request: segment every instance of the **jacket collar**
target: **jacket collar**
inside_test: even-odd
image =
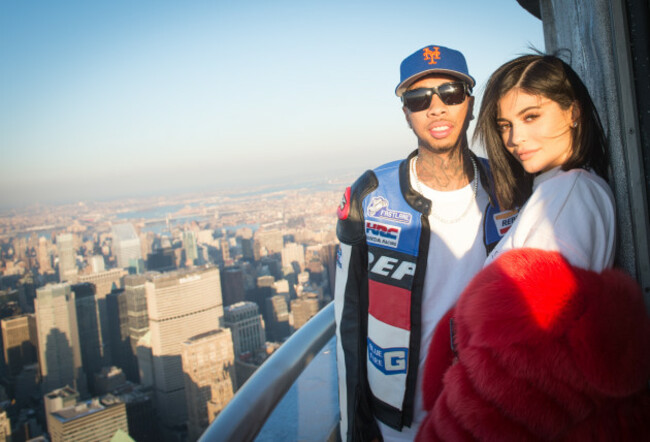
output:
[[[399,170],[399,174],[400,188],[403,195],[408,204],[416,210],[428,216],[431,209],[431,201],[420,194],[412,187],[409,176],[410,172],[410,163],[411,159],[417,156],[418,150],[416,149],[404,160],[400,163]]]

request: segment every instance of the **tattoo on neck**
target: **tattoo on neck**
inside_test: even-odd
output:
[[[418,155],[417,168],[419,179],[431,188],[443,190],[451,190],[463,187],[469,183],[473,178],[473,174],[472,163],[469,154],[463,154],[459,152],[459,155],[439,156],[441,155]]]

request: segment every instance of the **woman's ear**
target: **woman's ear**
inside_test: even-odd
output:
[[[580,120],[581,112],[580,107],[577,101],[576,102],[575,100],[571,106],[571,110],[572,126],[575,127],[577,126]]]

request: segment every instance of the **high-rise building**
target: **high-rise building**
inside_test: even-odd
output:
[[[289,284],[288,280],[284,279],[279,279],[281,280],[278,280],[273,283],[273,287],[276,293],[279,294],[283,294],[289,296],[290,292]]]
[[[124,372],[118,367],[113,366],[109,367],[103,367],[102,370],[94,375],[94,383],[96,390],[96,395],[99,396],[114,392],[116,390],[126,385],[127,381]]]
[[[182,344],[182,363],[185,376],[185,393],[188,412],[188,435],[190,442],[198,439],[215,417],[233,397],[235,380],[234,353],[231,331],[227,328],[211,331],[191,338]]]
[[[275,277],[271,275],[262,275],[257,278],[257,287],[273,287],[273,286],[275,282]]]
[[[92,442],[111,441],[113,437],[120,430],[128,433],[128,427],[125,404],[113,395],[106,395],[100,399],[96,398],[67,407],[51,413],[51,417],[49,421],[51,424],[48,428],[52,442],[66,441]]]
[[[291,267],[293,263],[297,263],[299,265],[300,269],[304,269],[305,265],[305,257],[304,246],[300,244],[294,243],[287,243],[283,248],[281,253],[282,259],[282,267]]]
[[[11,424],[6,411],[2,410],[0,413],[0,440],[7,441],[11,441]]]
[[[319,307],[319,302],[317,298],[310,296],[304,296],[302,297],[291,301],[291,310],[293,318],[294,329],[298,329],[304,325],[307,321],[318,313]]]
[[[262,272],[259,274],[268,274],[272,275],[276,279],[282,279],[284,273],[281,260],[281,255],[274,255],[260,258],[259,262],[260,268],[269,273]]]
[[[16,237],[11,240],[12,247],[14,251],[14,257],[16,261],[26,260],[27,256],[26,250],[27,248],[27,239],[22,237]]]
[[[21,372],[13,378],[15,404],[14,405],[16,409],[23,409],[33,404],[33,398],[37,397],[41,395],[40,384],[41,379],[39,366],[38,362],[33,364],[24,366]]]
[[[240,238],[243,259],[254,260],[259,258],[259,250],[256,255],[255,246],[255,241],[251,238]]]
[[[310,276],[308,272],[300,272],[297,276],[297,283],[301,285],[305,285],[309,283],[309,280]]]
[[[221,277],[223,300],[224,307],[225,306],[231,305],[245,300],[244,275],[242,270],[237,267],[228,267],[223,270]]]
[[[196,233],[196,238],[197,244],[202,244],[213,245],[214,243],[214,237],[213,235],[214,231],[210,229],[204,229],[197,232]]]
[[[305,262],[306,264],[312,261],[321,261],[320,254],[321,250],[323,246],[320,244],[316,245],[305,246]]]
[[[284,245],[284,241],[283,236],[281,231],[277,230],[257,230],[254,236],[256,241],[259,245],[260,252],[261,256],[265,256],[270,254],[279,253],[281,252]]]
[[[323,245],[320,252],[320,256],[323,263],[327,271],[328,282],[329,284],[329,291],[332,295],[335,286],[336,264],[337,258],[338,244],[333,243]]]
[[[122,281],[127,272],[123,269],[111,269],[106,271],[82,275],[78,278],[80,283],[92,283],[95,287],[95,300],[99,322],[99,327],[101,339],[101,346],[99,350],[102,356],[104,365],[110,365],[111,357],[111,347],[109,325],[109,315],[106,298],[111,291],[121,288],[123,284]]]
[[[77,277],[76,254],[73,243],[74,239],[72,234],[66,233],[68,234],[61,234],[56,236],[56,242],[58,258],[59,282],[68,282],[73,283],[77,282]]]
[[[174,270],[178,267],[176,264],[176,259],[173,248],[169,247],[157,248],[152,250],[152,252],[147,255],[147,270],[162,272],[168,272]]]
[[[253,230],[249,227],[242,227],[238,229],[237,229],[235,233],[236,236],[241,238],[244,239],[252,239],[253,237]]]
[[[41,368],[43,392],[49,392],[55,389],[70,385],[83,395],[86,391],[86,380],[82,367],[81,352],[78,331],[75,297],[69,283],[49,284],[36,290],[35,306],[37,326],[39,360]]]
[[[199,258],[196,238],[194,232],[190,230],[185,230],[182,235],[183,248],[185,252],[185,264],[188,268],[198,263],[198,258]]]
[[[141,257],[145,257],[153,251],[154,244],[156,241],[156,234],[153,232],[141,232],[139,236],[141,245]]]
[[[150,390],[144,390],[140,385],[127,384],[114,393],[126,406],[129,436],[134,440],[138,442],[156,442],[161,440],[161,436],[158,432],[156,426],[152,395]]]
[[[93,390],[93,377],[94,373],[98,372],[106,362],[104,356],[103,346],[97,301],[95,294],[95,286],[90,283],[81,283],[70,286],[75,296],[76,313],[79,341],[81,352],[82,364],[86,377],[87,384],[91,391]]]
[[[268,299],[272,297],[275,293],[272,284],[267,286],[256,287],[252,289],[246,291],[245,296],[246,294],[246,302],[251,302],[255,303],[258,307],[260,312],[263,316],[266,310],[265,308]]]
[[[45,415],[48,429],[52,428],[53,424],[50,422],[53,418],[53,413],[62,409],[74,406],[79,401],[79,393],[74,389],[68,386],[64,386],[64,387],[53,390],[44,395],[44,401]]]
[[[79,282],[82,283],[86,282],[94,284],[96,287],[96,292],[99,299],[104,299],[112,291],[123,287],[123,278],[129,273],[122,269],[111,269],[82,275],[79,275]]]
[[[266,333],[268,340],[276,342],[281,342],[291,334],[290,318],[287,300],[288,293],[275,295],[266,300],[266,306],[267,312],[266,317],[269,318],[265,321],[266,329]]]
[[[159,248],[155,249],[147,255],[147,270],[154,271],[169,271],[173,270],[177,268],[175,256],[174,251],[171,247],[167,247],[163,248]]]
[[[257,304],[253,302],[240,302],[226,307],[224,315],[225,326],[231,329],[236,358],[247,352],[254,353],[265,347],[266,337],[262,317],[259,312],[259,308]]]
[[[112,253],[116,258],[118,267],[123,268],[138,267],[138,261],[142,259],[140,239],[131,223],[117,224],[112,226]]]
[[[2,333],[2,337],[4,353],[4,359],[11,376],[15,376],[19,374],[24,366],[37,362],[37,350],[38,342],[36,326],[36,317],[32,314],[21,315],[5,318],[0,321]]]
[[[93,255],[89,260],[89,264],[92,270],[92,273],[97,273],[106,271],[105,270],[105,261],[103,255]]]
[[[137,363],[137,346],[139,341],[149,330],[149,322],[145,288],[146,276],[140,275],[129,275],[124,277],[124,287],[126,295],[127,309],[127,317],[129,340],[131,348],[131,361],[124,370],[127,378],[133,382],[140,382],[140,378]]]
[[[220,246],[222,255],[222,259],[224,263],[229,264],[231,260],[230,251],[230,245],[227,238],[222,238],[220,242]]]
[[[128,301],[125,289],[118,289],[110,293],[106,298],[108,314],[110,351],[112,364],[120,368],[125,371],[137,371],[137,363],[131,348],[128,319]]]
[[[313,259],[309,261],[306,261],[305,268],[309,271],[310,275],[310,279],[313,279],[314,275],[320,278],[322,274],[326,271],[324,265],[320,259]],[[320,283],[320,279],[317,281]]]
[[[20,280],[17,288],[18,290],[18,301],[21,309],[23,313],[34,313],[34,301],[36,294],[36,284],[32,274],[28,273]]]
[[[158,413],[162,424],[168,427],[184,426],[187,419],[187,410],[185,402],[185,389],[181,358],[181,344],[189,338],[219,328],[223,320],[223,310],[219,270],[215,267],[203,267],[150,276],[145,284],[151,340],[151,348],[153,363],[154,388]]]
[[[147,331],[138,341],[136,347],[136,354],[138,365],[138,376],[140,380],[140,384],[145,388],[154,388],[154,367],[151,340],[151,331]]]
[[[36,441],[47,440],[45,437],[45,432],[41,423],[37,418],[37,414],[31,409],[21,409],[17,417],[11,418],[11,423],[13,430],[11,440],[18,441]]]
[[[37,260],[39,267],[39,271],[42,275],[48,273],[52,271],[52,265],[50,251],[50,242],[47,238],[43,237],[39,237],[38,242]]]

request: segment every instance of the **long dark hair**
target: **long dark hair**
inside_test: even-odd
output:
[[[605,179],[608,165],[605,136],[597,111],[585,86],[579,77],[571,67],[557,56],[549,55],[535,54],[521,56],[504,64],[495,71],[489,79],[484,92],[474,138],[478,138],[487,151],[492,171],[495,196],[502,209],[510,209],[523,205],[532,192],[533,175],[526,172],[518,161],[506,150],[496,124],[499,100],[513,88],[517,88],[528,94],[543,96],[557,103],[564,111],[575,103],[579,109],[578,126],[572,129],[572,154],[562,166],[563,170],[578,168],[591,168]]]

